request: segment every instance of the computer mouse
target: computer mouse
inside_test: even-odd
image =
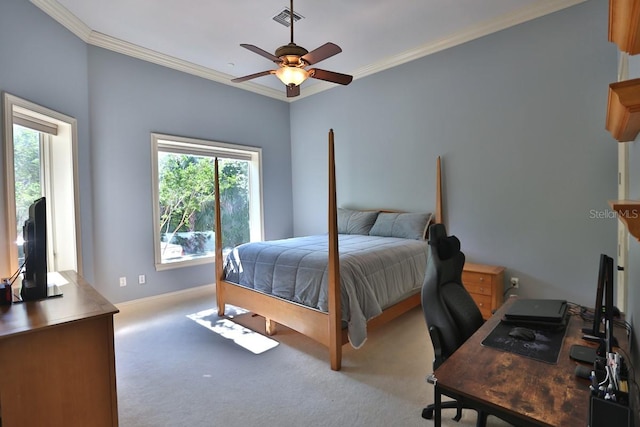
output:
[[[508,334],[511,337],[521,340],[527,341],[531,341],[535,340],[535,332],[529,328],[521,327],[513,327]]]

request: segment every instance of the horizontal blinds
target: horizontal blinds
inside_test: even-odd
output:
[[[252,152],[229,148],[208,146],[203,144],[197,144],[181,142],[158,140],[157,145],[159,151],[168,152],[177,154],[194,155],[209,157],[215,157],[228,159],[252,161]]]
[[[58,135],[58,127],[56,124],[37,118],[28,115],[20,112],[14,111],[13,114],[13,123],[36,131],[53,135]]]

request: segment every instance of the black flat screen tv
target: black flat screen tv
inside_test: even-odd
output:
[[[47,276],[47,244],[46,201],[44,196],[31,204],[29,208],[29,215],[23,226],[23,231],[25,262],[25,268],[20,295],[23,301],[29,301],[43,299],[48,297]]]

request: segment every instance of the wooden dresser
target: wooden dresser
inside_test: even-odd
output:
[[[476,264],[467,262],[464,267],[462,278],[463,284],[478,306],[485,320],[491,317],[493,311],[502,305],[503,301],[504,285],[504,267],[487,265]]]
[[[119,311],[74,271],[60,273],[69,282],[59,287],[64,296],[44,300],[27,302],[0,307],[0,424],[4,427],[41,426],[90,427],[117,427],[118,420],[114,344],[113,315]]]

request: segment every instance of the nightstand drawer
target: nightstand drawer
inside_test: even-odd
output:
[[[476,303],[482,314],[484,319],[488,319],[492,314],[503,302],[504,283],[504,267],[469,263],[465,263],[464,269],[462,275],[462,280],[465,287]]]
[[[479,283],[470,281],[465,279],[463,274],[463,283],[468,292],[474,294],[484,295],[491,296],[492,294],[492,290],[491,281],[487,282]]]
[[[466,285],[467,283],[484,284],[491,286],[492,280],[494,276],[490,274],[470,271],[463,271],[462,275],[463,281]]]
[[[471,294],[472,297],[476,303],[482,314],[485,319],[491,316],[492,312],[492,300],[491,296],[480,295],[476,294]]]

